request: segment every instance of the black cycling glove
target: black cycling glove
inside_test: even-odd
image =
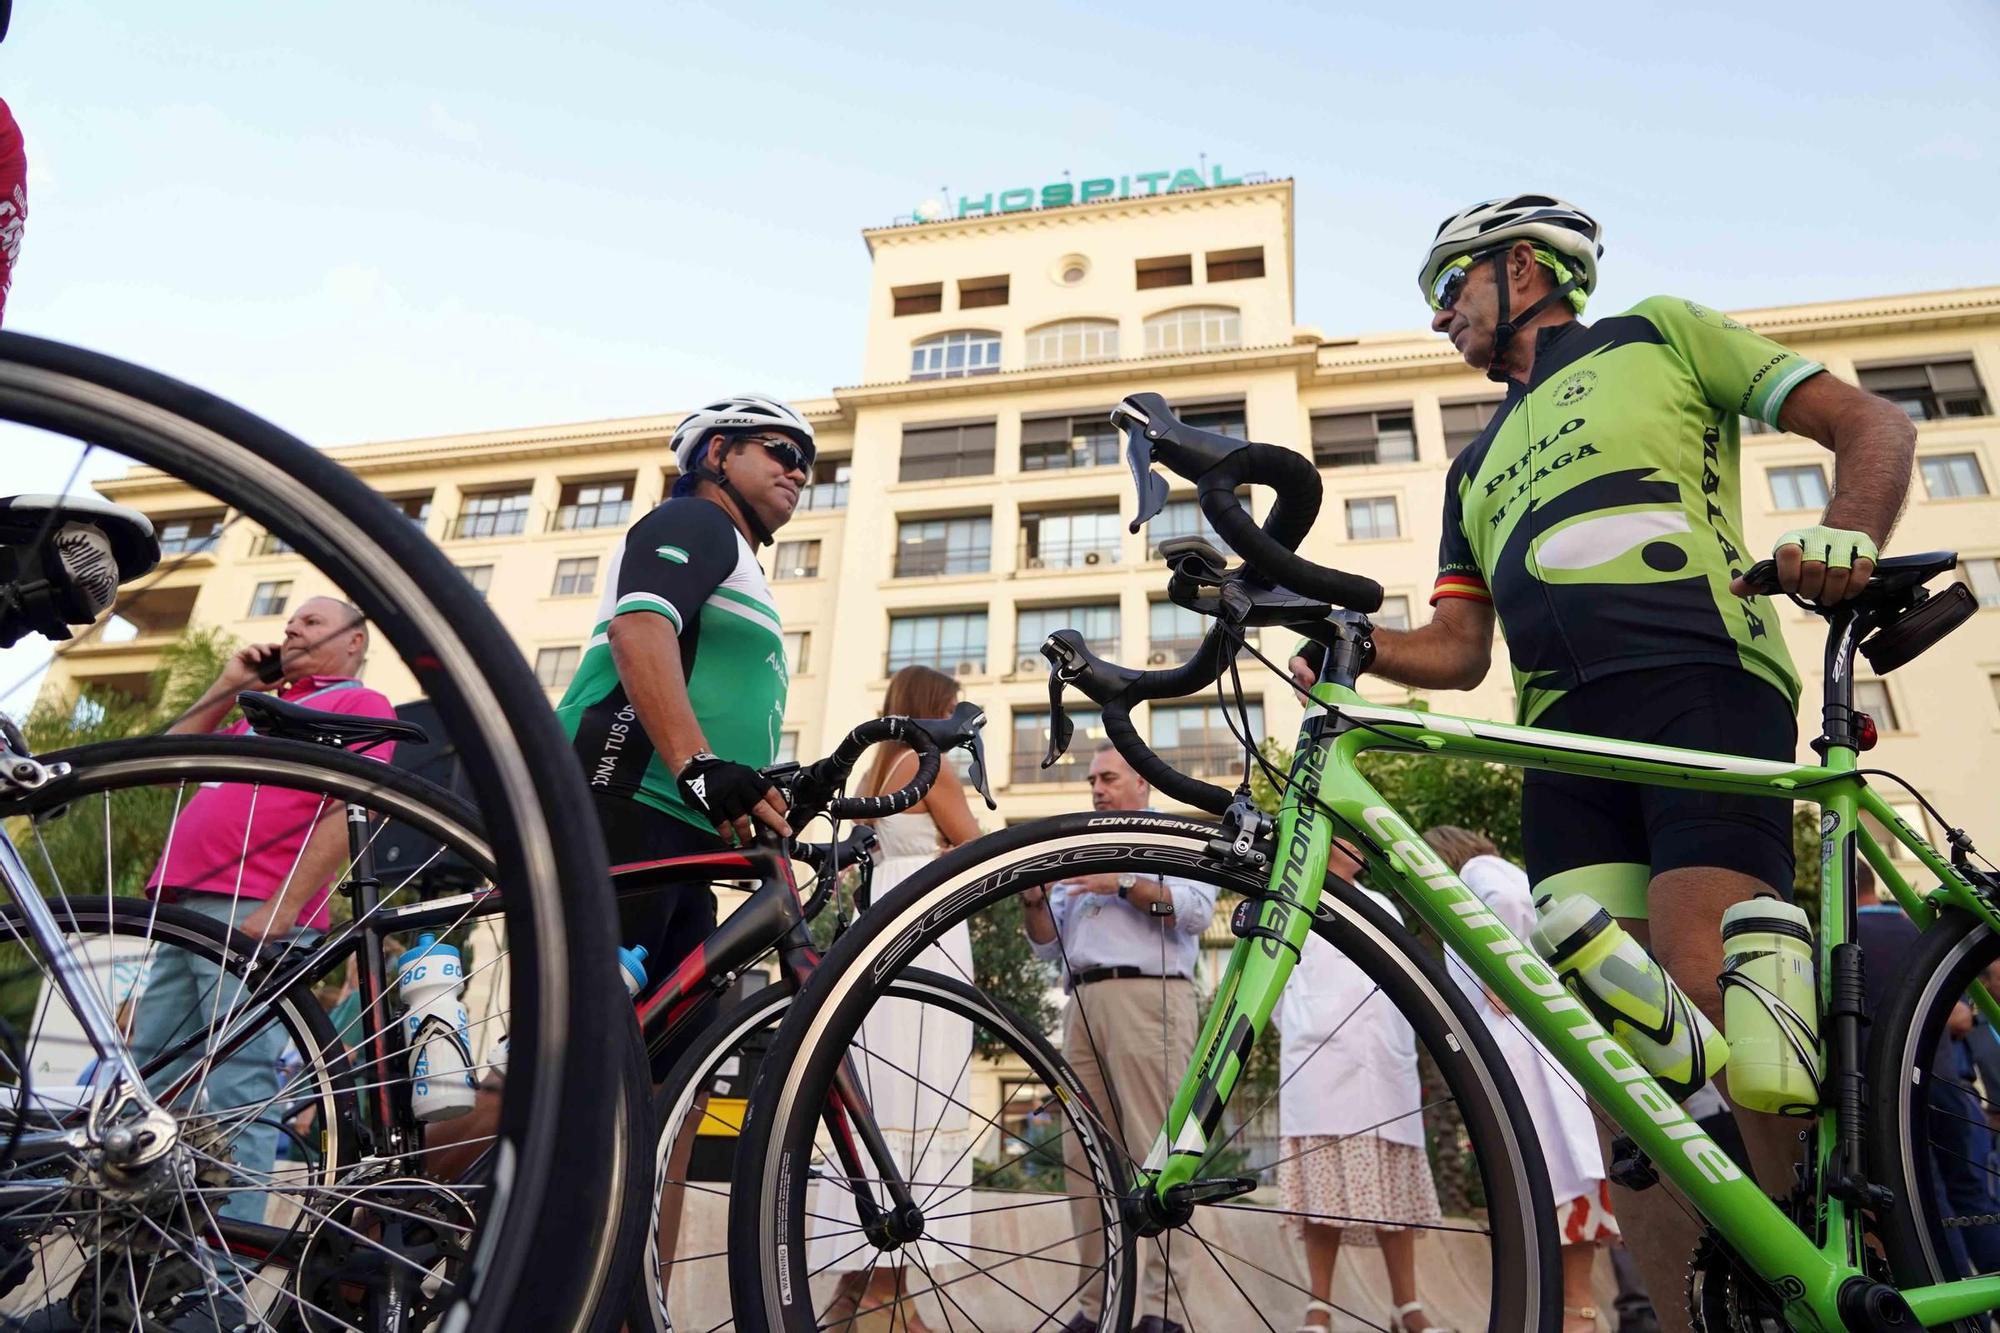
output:
[[[773,789],[773,783],[755,768],[723,759],[705,750],[693,756],[677,776],[677,785],[684,798],[718,827],[749,814]]]

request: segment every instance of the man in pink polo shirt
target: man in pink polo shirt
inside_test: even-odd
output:
[[[268,786],[232,783],[204,786],[185,802],[148,884],[148,894],[227,923],[261,941],[328,927],[331,883],[348,860],[344,804],[319,794]],[[303,601],[286,625],[283,643],[250,645],[234,654],[215,683],[169,730],[176,733],[238,735],[248,730],[243,720],[221,727],[241,690],[275,691],[280,699],[322,711],[386,718],[395,716],[388,700],[356,679],[369,641],[364,622],[355,607],[329,596]],[[217,996],[218,970],[180,951],[162,949],[148,975],[131,1042],[140,1062],[202,1030],[240,995],[233,984]],[[202,1085],[211,1114],[250,1121],[272,1118],[265,1104],[279,1092],[276,1064],[286,1037],[274,1023],[230,1060],[210,1071]],[[273,1124],[248,1123],[235,1138],[231,1157],[246,1182],[262,1184],[273,1164],[278,1131]],[[250,1189],[230,1196],[220,1212],[246,1220],[262,1220],[264,1193]],[[283,674],[276,684],[260,678],[259,665],[275,656]],[[363,752],[387,762],[393,747],[386,742]],[[187,1062],[176,1062],[163,1076],[174,1078]]]

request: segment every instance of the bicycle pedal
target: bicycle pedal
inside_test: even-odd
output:
[[[1612,1139],[1608,1176],[1615,1183],[1634,1192],[1642,1191],[1657,1184],[1659,1179],[1658,1171],[1643,1151],[1627,1135],[1619,1134]]]

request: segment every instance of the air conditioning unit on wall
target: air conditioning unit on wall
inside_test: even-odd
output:
[[[1017,662],[1016,673],[1024,675],[1032,674],[1045,669],[1043,659],[1038,656],[1023,656]]]
[[[1095,551],[1086,552],[1083,558],[1083,563],[1087,566],[1094,566],[1102,562],[1102,553]]]
[[[954,674],[960,676],[966,676],[980,673],[983,669],[983,663],[975,661],[968,660],[957,662]]]

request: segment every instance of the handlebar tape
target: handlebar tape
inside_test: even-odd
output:
[[[1101,717],[1107,737],[1127,760],[1139,776],[1155,789],[1175,799],[1218,816],[1225,814],[1232,803],[1231,794],[1221,788],[1178,772],[1159,757],[1140,736],[1131,722],[1129,707],[1115,702],[1102,708]]]
[[[1198,501],[1216,531],[1253,569],[1292,591],[1366,613],[1379,610],[1384,592],[1377,581],[1322,566],[1299,556],[1295,550],[1318,516],[1321,481],[1311,460],[1286,448],[1252,442],[1232,453],[1198,480]],[[1259,527],[1234,496],[1235,487],[1246,483],[1271,487],[1277,500],[1264,527]]]
[[[810,766],[802,776],[801,791],[838,793],[863,753],[871,745],[890,741],[906,745],[919,755],[918,767],[910,782],[896,791],[877,796],[835,797],[827,802],[825,812],[835,819],[878,818],[907,810],[923,798],[933,784],[942,763],[936,742],[922,729],[903,717],[876,718],[853,729],[830,756]]]

